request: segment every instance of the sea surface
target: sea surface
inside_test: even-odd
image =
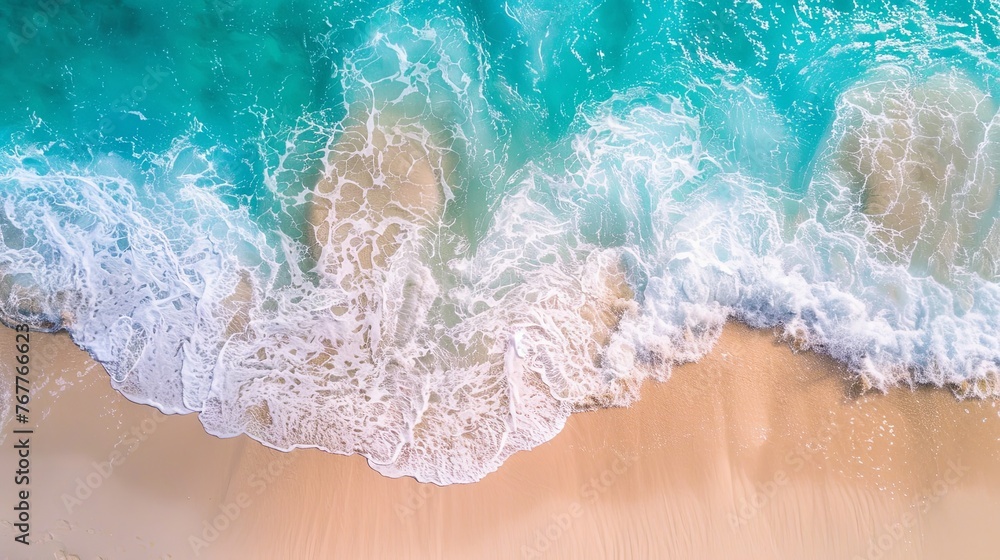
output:
[[[364,455],[378,472],[444,484],[479,480],[512,454],[554,438],[572,412],[633,403],[646,379],[668,380],[672,365],[704,357],[729,319],[774,330],[797,348],[823,352],[842,362],[860,382],[882,390],[932,383],[965,398],[1000,393],[1000,114],[1000,2],[513,1],[353,2],[306,0],[5,0],[0,12],[0,320],[41,330],[65,330],[109,372],[113,386],[132,400],[172,413],[198,413],[207,431],[225,438],[243,433],[280,450],[304,447]]]

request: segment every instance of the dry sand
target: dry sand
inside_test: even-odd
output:
[[[205,434],[194,416],[164,418],[149,407],[129,403],[111,390],[107,376],[63,335],[32,338],[37,375],[32,415],[48,410],[32,437],[32,546],[13,545],[13,527],[0,527],[1,557],[106,559],[171,558],[250,559],[377,558],[997,558],[1000,536],[991,529],[1000,510],[1000,416],[995,401],[957,401],[948,391],[927,389],[858,395],[840,366],[823,356],[793,352],[770,335],[732,323],[713,352],[701,362],[676,368],[669,383],[645,385],[641,401],[629,409],[604,410],[572,416],[561,435],[535,450],[516,454],[497,472],[476,484],[441,487],[379,476],[360,458],[329,455],[312,449],[280,454],[245,438],[219,440]],[[14,504],[12,424],[7,424],[0,454],[0,505],[9,515]],[[97,487],[70,512],[64,502],[88,476]],[[106,478],[92,462],[107,462],[115,450],[128,455]],[[0,366],[4,387],[10,384],[11,352],[4,351]],[[0,345],[10,349],[14,334],[3,330]]]

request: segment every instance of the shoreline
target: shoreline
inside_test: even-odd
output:
[[[480,482],[439,487],[409,478],[389,479],[372,470],[363,457],[334,455],[310,448],[281,453],[242,436],[223,440],[205,433],[195,416],[166,416],[111,391],[109,376],[63,334],[33,337],[40,375],[33,401],[48,412],[38,422],[32,466],[40,475],[32,494],[32,558],[310,558],[598,558],[603,557],[740,558],[795,557],[832,558],[992,557],[1000,539],[991,535],[989,519],[1000,512],[1000,418],[995,400],[957,400],[948,388],[893,388],[887,393],[858,393],[845,369],[827,356],[795,352],[770,334],[730,322],[713,351],[699,362],[675,367],[668,382],[643,384],[641,398],[635,405],[574,414],[554,440],[513,456]],[[10,425],[5,425],[0,469],[13,465]],[[0,550],[8,550],[15,530],[5,522]],[[0,496],[13,500],[13,481],[2,477]],[[92,491],[76,505],[64,498],[77,496],[80,481]],[[4,329],[0,343],[12,342],[12,331]],[[114,466],[105,478],[100,464]]]

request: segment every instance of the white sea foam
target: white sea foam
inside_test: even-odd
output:
[[[182,138],[156,164],[157,173],[144,175],[114,157],[83,170],[29,148],[0,157],[0,310],[5,321],[68,329],[76,341],[105,365],[117,388],[130,398],[173,412],[197,411],[209,432],[224,436],[246,433],[278,449],[312,446],[339,453],[362,453],[381,473],[443,483],[477,481],[514,453],[553,438],[573,411],[631,403],[645,378],[667,379],[672,364],[698,359],[710,350],[729,317],[763,328],[776,326],[800,345],[829,353],[881,388],[897,382],[969,383],[968,393],[995,391],[1000,348],[1000,289],[997,284],[996,116],[970,79],[957,75],[922,77],[886,67],[840,97],[830,131],[814,158],[809,193],[800,201],[786,195],[787,161],[769,161],[791,138],[769,104],[743,86],[717,96],[740,105],[735,131],[719,131],[687,101],[635,88],[591,107],[562,142],[505,178],[501,130],[492,124],[482,84],[480,55],[453,21],[393,26],[394,34],[374,33],[341,70],[348,118],[324,131],[333,141],[317,151],[327,171],[314,190],[292,166],[301,131],[289,132],[289,154],[278,154],[264,181],[288,217],[280,231],[263,231],[247,210],[224,203],[212,153],[201,153]],[[912,196],[942,199],[938,214],[913,212],[918,228],[896,221],[891,206],[862,202]],[[751,145],[727,145],[717,140],[760,125]],[[490,216],[485,226],[464,222],[466,209]],[[489,202],[489,212],[470,208],[477,199]],[[931,171],[909,181],[918,168]]]

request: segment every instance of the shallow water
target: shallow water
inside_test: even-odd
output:
[[[273,447],[317,446],[332,452],[364,454],[381,473],[443,483],[478,480],[511,454],[553,438],[572,411],[632,403],[644,378],[667,379],[672,364],[704,356],[728,318],[779,330],[799,346],[829,353],[877,388],[905,382],[947,385],[963,396],[1000,392],[1000,233],[998,213],[997,6],[975,2],[931,2],[856,8],[853,3],[620,3],[334,3],[225,0],[193,3],[61,0],[48,4],[9,2],[0,7],[3,18],[0,172],[0,319],[51,330],[62,328],[106,366],[118,391],[169,412],[199,412],[207,431],[225,437],[245,433]]]

